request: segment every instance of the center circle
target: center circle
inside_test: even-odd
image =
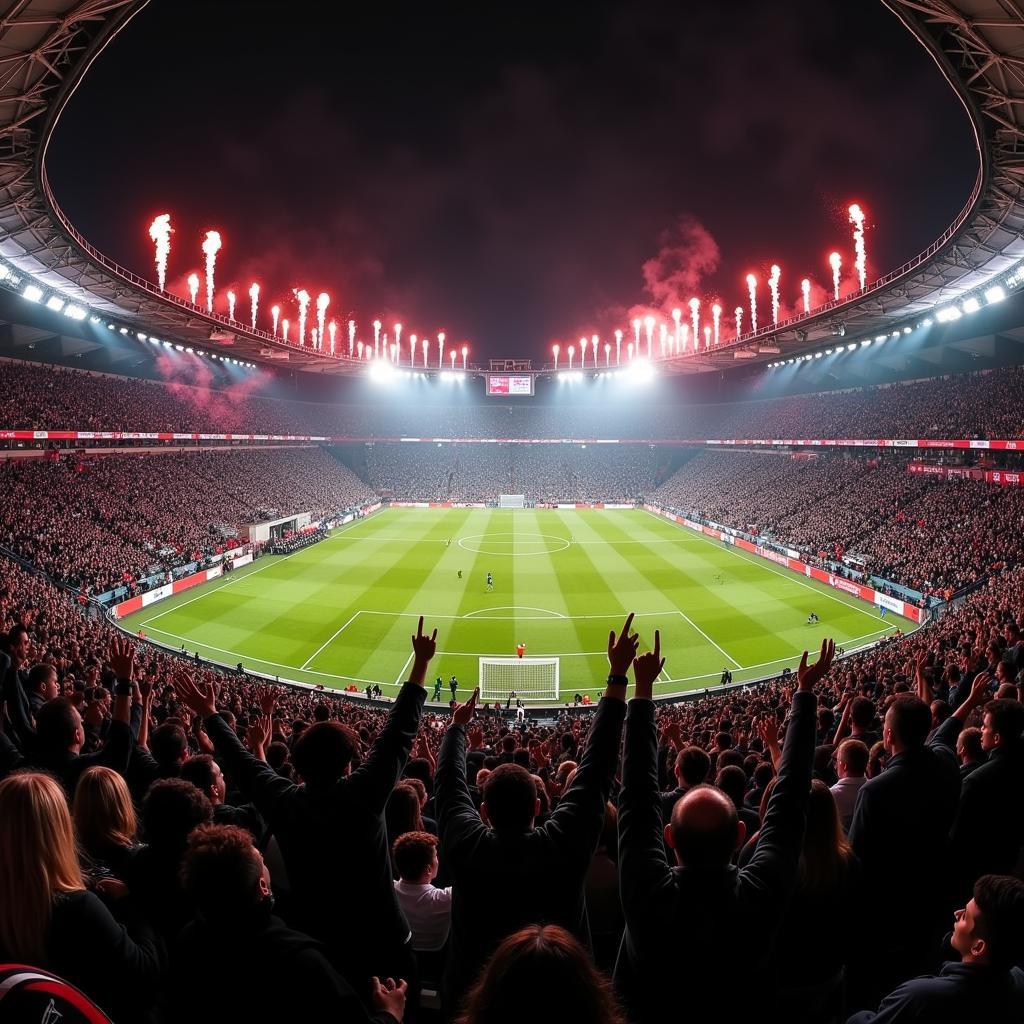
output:
[[[458,545],[468,552],[496,556],[519,556],[551,554],[567,549],[570,545],[569,541],[561,537],[537,533],[519,533],[508,532],[504,533],[477,534],[458,539]]]

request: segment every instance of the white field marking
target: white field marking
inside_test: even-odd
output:
[[[731,662],[738,670],[744,667],[736,660],[707,634],[688,616],[679,609],[678,614],[693,628],[709,643],[713,646]]]
[[[504,610],[510,610],[517,611],[521,610],[542,612],[546,613],[542,618],[563,619],[567,619],[566,615],[543,608],[531,606],[494,606],[496,607],[483,609],[467,613],[461,618],[468,618],[481,617],[480,612],[488,612]],[[492,618],[501,619],[508,619],[517,617],[510,617],[492,616]]]
[[[739,666],[739,670],[745,671],[788,663],[799,659],[804,652],[800,651],[789,656],[762,663],[746,666]],[[898,627],[892,626],[843,641],[841,647],[851,644],[880,635]],[[669,683],[693,681],[721,676],[719,672],[715,672],[689,677],[675,677],[664,680]]]
[[[471,617],[476,620],[514,621],[510,617],[500,616],[487,616],[472,612],[464,615],[431,614],[424,617],[433,620],[463,620]],[[629,612],[618,611],[613,613],[572,616],[559,615],[559,618],[567,621],[592,620],[625,619]],[[397,612],[377,610],[362,610],[360,614],[394,617],[419,617],[419,612]],[[634,613],[634,618],[651,617],[674,616],[678,614],[678,609],[669,609],[664,611]],[[515,621],[558,621],[549,615],[542,616],[516,616]],[[479,611],[488,611],[494,609],[482,609]]]
[[[415,652],[411,652],[399,673],[394,682],[396,685],[405,681],[405,676],[406,670],[413,659]]]
[[[304,671],[327,646],[338,636],[361,614],[357,610],[340,628],[329,637],[327,641],[318,648],[306,661],[300,668],[300,671]]]
[[[570,544],[569,540],[559,536],[536,533],[507,533],[499,533],[470,535],[457,541],[459,547],[470,553],[488,555],[496,557],[520,557],[558,553],[569,548]],[[482,547],[475,548],[467,546],[466,541],[480,540],[500,542],[496,539],[502,537],[512,537],[527,543],[533,543],[528,538],[539,538],[543,541],[552,540],[559,542],[563,547],[552,549],[545,546],[543,550],[535,551],[498,551],[488,550]]]
[[[307,549],[303,548],[284,556],[263,556],[270,559],[268,563],[238,577],[233,576],[226,582],[220,586],[212,588],[203,588],[201,593],[196,596],[150,618],[139,623],[140,629],[161,618],[231,585],[237,582],[242,582],[271,566],[278,564]],[[366,517],[338,530],[328,538],[321,543],[329,543],[337,539],[341,534],[350,531],[354,526],[359,525],[374,517]]]
[[[267,665],[292,671],[298,671],[294,665],[275,662],[257,658],[251,655],[236,651],[222,648],[200,641],[154,627],[151,632],[183,641],[192,647],[215,651],[240,659],[244,659],[256,665]],[[373,683],[382,681],[349,676],[339,673],[329,673],[311,670],[305,670],[307,674],[354,682]]]
[[[773,573],[794,584],[805,588],[826,599],[832,600],[846,607],[857,611],[874,619],[874,615],[859,605],[859,599],[853,598],[858,604],[850,604],[833,594],[820,590],[804,582],[798,578],[798,574],[788,570],[774,569],[767,561],[755,555],[757,562],[753,563],[768,571]],[[679,524],[671,524],[684,531],[683,535],[701,540],[713,545],[719,550],[723,549],[722,543],[713,541],[702,534],[698,534]],[[734,545],[729,544],[723,548],[746,562],[750,563],[752,559],[744,557],[745,552],[741,554],[742,549],[737,550]],[[644,509],[643,511],[659,522],[671,523],[670,521]]]

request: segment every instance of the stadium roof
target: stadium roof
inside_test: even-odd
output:
[[[974,130],[979,157],[978,178],[959,215],[927,250],[858,293],[701,354],[658,364],[664,370],[684,374],[737,366],[736,359],[769,361],[805,351],[838,334],[855,337],[887,332],[994,281],[1024,260],[1024,202],[1021,191],[1024,168],[1024,10],[1013,0],[881,0],[926,48],[961,100]],[[282,363],[296,369],[334,373],[357,372],[364,364],[290,345],[173,296],[106,258],[75,230],[49,188],[44,164],[50,136],[67,100],[106,44],[150,0],[16,0],[0,20],[0,256],[19,272],[30,275],[74,301],[150,332],[254,361]]]

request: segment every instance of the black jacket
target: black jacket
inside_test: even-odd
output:
[[[250,754],[218,713],[206,719],[205,727],[225,768],[248,799],[256,805],[278,842],[290,880],[294,926],[324,943],[333,962],[360,990],[367,975],[395,973],[394,953],[408,941],[410,930],[395,896],[383,809],[405,766],[418,725],[426,693],[422,686],[407,683],[399,693],[386,723],[365,760],[351,774],[327,786],[296,785]]]
[[[529,923],[555,923],[574,933],[585,945],[589,940],[584,901],[584,881],[599,838],[616,767],[625,706],[622,700],[603,698],[597,708],[585,750],[574,779],[547,821],[535,830],[514,835],[500,835],[482,823],[466,782],[465,729],[453,725],[445,735],[438,759],[435,786],[441,842],[441,859],[453,881],[452,923],[445,992],[462,995],[494,948],[511,933]]]
[[[631,700],[627,717],[622,791],[619,806],[619,870],[626,929],[615,970],[615,982],[632,1021],[650,1023],[679,1018],[681,1004],[688,1019],[745,1020],[758,995],[756,978],[766,959],[797,876],[814,751],[816,703],[813,693],[796,693],[778,777],[756,849],[747,867],[704,870],[670,866],[665,851],[662,810],[657,786],[655,709],[652,701]]]

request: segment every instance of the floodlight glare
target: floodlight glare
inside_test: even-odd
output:
[[[64,315],[73,320],[78,321],[84,320],[87,315],[87,311],[73,304],[69,304],[64,310]]]
[[[43,295],[43,290],[33,284],[28,284],[24,289],[22,293],[23,297],[32,302],[39,302]]]
[[[1006,293],[1003,287],[996,285],[989,288],[984,292],[984,296],[987,303],[994,304],[1003,301],[1006,297]]]
[[[963,301],[963,308],[964,312],[969,314],[977,312],[980,308],[980,303],[978,299],[972,296]]]
[[[944,323],[957,320],[962,316],[960,309],[954,306],[950,306],[940,310],[936,313],[935,318],[939,323]]]
[[[65,301],[61,296],[53,295],[46,301],[46,307],[51,310],[57,312],[61,311],[65,305]]]

